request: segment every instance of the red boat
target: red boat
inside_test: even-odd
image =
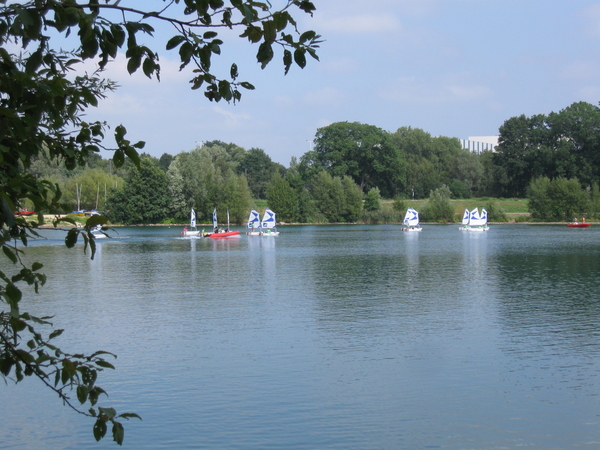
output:
[[[14,214],[17,215],[26,216],[30,216],[35,214],[37,214],[33,211],[22,210],[17,212],[15,210]]]
[[[212,233],[207,233],[203,236],[213,238],[223,238],[236,237],[240,237],[240,231],[234,230],[236,231],[228,231]]]
[[[571,223],[567,224],[567,227],[580,228],[586,228],[590,226],[590,223],[584,222],[578,223],[580,222],[574,222],[576,223]]]

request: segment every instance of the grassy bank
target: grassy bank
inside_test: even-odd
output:
[[[505,213],[509,218],[515,216],[529,216],[529,212],[527,206],[528,199],[498,199],[486,197],[478,198],[451,200],[455,208],[455,213],[461,217],[466,208],[470,210],[476,207],[480,208],[485,207],[491,201],[497,208]],[[405,206],[420,210],[425,204],[428,199],[422,199],[418,200],[404,200]],[[384,200],[382,203],[384,208],[392,208],[393,200]]]

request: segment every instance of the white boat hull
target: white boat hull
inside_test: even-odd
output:
[[[200,231],[194,231],[186,230],[188,231],[183,231],[182,234],[183,237],[200,237]]]
[[[488,231],[489,229],[488,225],[481,227],[460,227],[459,229],[463,231],[479,232]]]
[[[409,227],[401,229],[406,232],[415,232],[422,231],[422,228],[420,227]]]
[[[277,231],[272,232],[266,231],[268,232],[264,232],[263,231],[262,236],[267,236],[265,237],[271,236],[275,236],[279,235],[279,232]]]

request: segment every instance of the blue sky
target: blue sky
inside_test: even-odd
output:
[[[232,61],[238,63],[241,78],[256,85],[256,91],[245,91],[239,104],[211,103],[198,91],[191,91],[188,84],[189,72],[178,73],[177,54],[159,49],[162,71],[161,82],[146,79],[142,74],[127,75],[122,60],[112,64],[106,75],[122,86],[89,115],[107,121],[113,125],[125,124],[131,141],[146,140],[146,152],[158,157],[164,153],[176,154],[211,140],[232,142],[245,148],[260,147],[275,161],[287,167],[293,155],[298,158],[308,150],[318,128],[340,121],[368,123],[392,132],[403,126],[423,129],[434,136],[466,137],[498,134],[498,129],[509,117],[558,111],[577,101],[600,102],[600,1],[571,0],[363,0],[314,0],[317,11],[312,19],[305,14],[296,14],[302,29],[314,29],[326,39],[319,52],[320,62],[309,59],[306,69],[295,67],[284,77],[279,53],[264,71],[253,59],[257,48],[230,33],[223,36],[223,53],[212,64],[226,74]],[[148,0],[130,1],[144,6]]]

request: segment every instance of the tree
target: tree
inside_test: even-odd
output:
[[[365,211],[374,211],[382,209],[381,201],[381,197],[379,189],[376,186],[368,191],[364,198],[365,199],[364,206]]]
[[[121,445],[125,432],[119,418],[130,418],[132,414],[118,414],[114,409],[96,406],[103,391],[96,383],[98,372],[113,366],[105,359],[111,354],[99,352],[88,355],[70,355],[51,343],[63,330],[54,330],[46,337],[38,328],[50,324],[46,318],[33,317],[23,310],[24,288],[30,285],[36,293],[46,280],[40,263],[25,264],[16,245],[17,239],[25,246],[43,220],[42,212],[57,213],[70,209],[61,202],[62,190],[58,183],[36,177],[27,170],[44,151],[50,160],[63,161],[68,171],[82,165],[103,148],[114,151],[112,162],[116,168],[123,166],[126,156],[139,166],[138,150],[144,147],[143,142],[131,143],[123,126],[114,127],[114,145],[108,144],[104,140],[108,125],[102,122],[85,122],[83,115],[86,109],[96,105],[116,84],[100,77],[100,73],[84,74],[75,72],[85,60],[96,61],[100,71],[124,49],[130,74],[141,69],[147,77],[160,76],[158,53],[141,41],[153,36],[154,24],[166,24],[173,28],[173,35],[163,45],[168,50],[178,49],[182,69],[191,66],[191,89],[204,88],[204,96],[211,101],[240,101],[242,89],[254,89],[251,83],[239,80],[238,66],[233,62],[225,78],[214,75],[211,63],[212,57],[221,53],[222,42],[217,33],[220,27],[239,30],[238,35],[259,47],[255,57],[263,69],[274,58],[276,48],[282,48],[284,74],[295,64],[305,68],[307,54],[315,59],[320,37],[313,31],[300,32],[291,13],[294,8],[311,15],[315,8],[309,0],[286,0],[278,10],[269,4],[245,0],[217,1],[195,0],[171,0],[159,11],[150,11],[128,6],[120,0],[93,0],[84,3],[77,0],[2,0],[0,4],[0,211],[0,243],[4,255],[14,266],[0,273],[0,372],[5,380],[12,379],[19,383],[26,376],[37,376],[68,405],[95,420],[94,435],[97,441],[104,436],[110,422],[114,440]],[[65,244],[72,248],[80,237],[93,256],[96,248],[90,228],[107,223],[105,217],[92,216],[83,231],[73,227],[68,233]],[[30,203],[40,214],[31,223],[13,212]],[[67,394],[74,389],[81,404],[89,403],[92,408],[78,409]],[[75,49],[59,49],[74,42]]]
[[[405,156],[407,162],[406,169],[406,188],[405,193],[412,198],[422,198],[432,191],[439,188],[443,185],[450,185],[453,181],[458,180],[469,188],[476,183],[477,174],[467,167],[475,165],[477,156],[472,154],[467,150],[462,149],[458,139],[441,136],[433,137],[428,133],[420,129],[409,127],[402,127],[390,136],[393,143]],[[467,161],[472,164],[467,165]]]
[[[231,217],[235,217],[234,222],[240,222],[245,219],[251,196],[245,176],[237,173],[238,162],[232,158],[231,153],[225,148],[218,145],[205,145],[198,147],[190,152],[183,152],[177,155],[170,166],[167,176],[171,182],[176,183],[169,188],[175,197],[179,211],[175,211],[175,216],[187,215],[190,207],[195,207],[198,219],[209,221],[214,207],[218,208],[220,217],[226,213],[226,209],[230,208]],[[244,178],[243,183],[239,178]]]
[[[269,184],[266,191],[267,201],[270,208],[277,212],[280,221],[289,222],[295,222],[299,220],[299,206],[297,193],[283,177],[278,173],[276,173]]]
[[[251,191],[254,198],[261,199],[265,199],[267,188],[276,171],[276,166],[264,150],[256,148],[251,148],[244,155],[239,166],[238,171],[246,176]]]
[[[327,171],[322,171],[315,176],[311,181],[309,190],[320,213],[326,218],[328,222],[339,222],[343,221],[345,202],[343,185],[340,177],[332,177]]]
[[[445,222],[454,222],[454,208],[450,200],[451,194],[450,190],[447,186],[443,186],[431,192],[428,200],[421,212],[422,219],[426,221]]]
[[[343,218],[344,222],[355,222],[360,219],[363,208],[363,194],[358,186],[351,177],[345,175],[342,179],[342,185],[344,193],[344,198],[345,204]]]
[[[170,154],[166,153],[163,153],[159,159],[159,165],[165,173],[168,171],[170,165],[174,158],[174,156]]]
[[[588,202],[586,194],[582,189],[578,179],[566,179],[561,177],[551,180],[546,177],[540,177],[533,180],[530,184],[527,191],[528,199],[528,209],[534,218],[554,221],[569,220],[580,215],[585,212],[588,206]]]
[[[500,127],[499,144],[492,160],[496,168],[496,195],[524,197],[531,181],[540,177],[546,177],[550,179],[563,178],[578,178],[584,185],[589,186],[600,180],[600,108],[585,102],[577,102],[557,113],[527,117],[523,115],[509,119]]]
[[[373,187],[378,187],[384,196],[391,197],[397,193],[404,190],[405,168],[405,161],[398,149],[392,142],[388,133],[377,127],[356,122],[338,122],[317,130],[314,149],[303,156],[301,161],[304,166],[303,171],[310,176],[324,170],[328,171],[332,176],[342,177],[347,174],[357,183],[363,192]]]
[[[150,158],[141,158],[140,168],[132,170],[123,188],[119,190],[108,199],[107,207],[110,211],[109,216],[113,222],[126,224],[143,224],[160,223],[167,218],[170,210],[171,200],[168,189],[168,178],[156,161]]]

